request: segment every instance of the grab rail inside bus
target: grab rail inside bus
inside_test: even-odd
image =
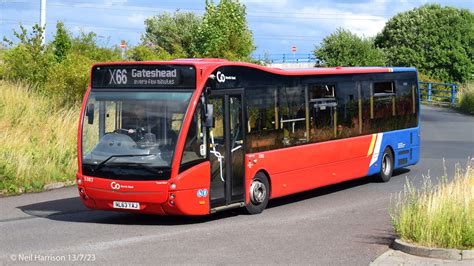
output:
[[[213,128],[210,128],[209,135],[210,135],[212,151],[211,149],[210,153],[216,156],[216,157],[219,163],[220,173],[220,177],[222,181],[223,182],[224,182],[223,171],[223,166],[222,161],[224,158],[224,157],[221,153],[217,151],[215,147],[216,147],[214,139],[213,130]]]

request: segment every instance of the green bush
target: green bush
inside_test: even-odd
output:
[[[173,57],[167,52],[163,49],[159,47],[158,48],[150,47],[143,45],[139,45],[128,49],[127,54],[127,56],[128,60],[137,61],[150,61],[167,60],[171,60]]]
[[[48,49],[37,54],[32,53],[30,49],[27,46],[19,45],[6,52],[4,62],[5,60],[5,70],[4,68],[5,77],[11,80],[25,82],[29,84],[40,91],[47,79],[47,72],[53,61],[53,55]]]
[[[409,11],[402,12],[389,19],[382,30],[375,39],[376,46],[383,49],[387,56],[389,65],[398,66],[413,66],[429,76],[450,83],[461,83],[473,79],[471,75],[474,71],[474,13],[468,9],[463,9],[429,3]]]
[[[1,80],[5,79],[6,69],[6,67],[4,63],[0,60],[0,80]]]
[[[76,37],[72,37],[62,23],[58,21],[56,33],[52,42],[45,45],[41,43],[42,28],[37,25],[33,26],[31,32],[28,32],[26,28],[20,25],[20,31],[14,31],[14,35],[19,43],[15,44],[11,40],[3,39],[12,48],[5,51],[4,58],[4,64],[0,66],[0,77],[13,81],[18,81],[23,82],[34,88],[35,91],[54,99],[54,103],[58,105],[71,105],[81,101],[89,81],[89,75],[91,66],[97,62],[121,61],[120,52],[117,48],[112,49],[101,47],[97,44],[96,34],[92,32],[88,33],[82,33]]]
[[[43,29],[40,26],[36,25],[32,27],[32,31],[29,35],[26,28],[20,25],[20,32],[14,31],[14,35],[18,40],[18,44],[5,52],[3,60],[5,65],[4,73],[6,78],[17,81],[22,81],[28,83],[29,85],[39,89],[44,85],[47,79],[47,72],[49,68],[54,62],[54,56],[51,47],[49,46],[42,45],[41,41]],[[13,46],[13,42],[5,38],[4,41],[12,46]]]
[[[44,90],[45,94],[54,99],[56,103],[58,103],[63,106],[66,105],[73,105],[73,104],[81,101],[88,86],[90,77],[89,78],[89,73],[91,66],[94,62],[94,61],[84,55],[73,53],[69,53],[61,63],[56,64],[49,69],[47,82],[46,82]]]
[[[121,56],[120,50],[117,48],[110,48],[100,47],[97,43],[97,36],[93,31],[88,33],[82,33],[77,37],[72,40],[70,51],[72,53],[77,53],[89,58],[95,62],[121,61],[122,61]]]
[[[317,47],[313,52],[316,57],[324,62],[324,65],[332,67],[339,66],[386,66],[386,60],[385,55],[381,49],[375,47],[373,39],[369,38],[362,38],[351,32],[342,28],[338,28],[334,33],[324,38],[321,45]]]

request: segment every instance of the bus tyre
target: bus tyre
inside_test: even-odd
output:
[[[260,172],[256,174],[251,183],[249,192],[250,200],[249,204],[246,205],[246,209],[247,213],[252,214],[257,214],[262,212],[266,207],[268,203],[270,194],[270,188],[268,179],[266,175]]]
[[[378,176],[379,181],[383,182],[387,182],[391,179],[394,167],[394,163],[393,154],[390,148],[386,147],[384,151],[382,156],[381,163],[381,168],[380,172]]]

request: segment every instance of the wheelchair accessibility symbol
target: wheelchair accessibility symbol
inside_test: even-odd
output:
[[[208,194],[208,190],[206,189],[199,189],[197,192],[197,197],[206,197]]]

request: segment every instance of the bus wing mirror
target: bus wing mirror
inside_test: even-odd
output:
[[[94,104],[89,104],[87,107],[86,111],[86,115],[88,119],[88,124],[93,124],[94,120]]]
[[[206,127],[210,128],[214,128],[214,124],[213,109],[213,105],[211,104],[207,104],[206,107],[206,123]]]

